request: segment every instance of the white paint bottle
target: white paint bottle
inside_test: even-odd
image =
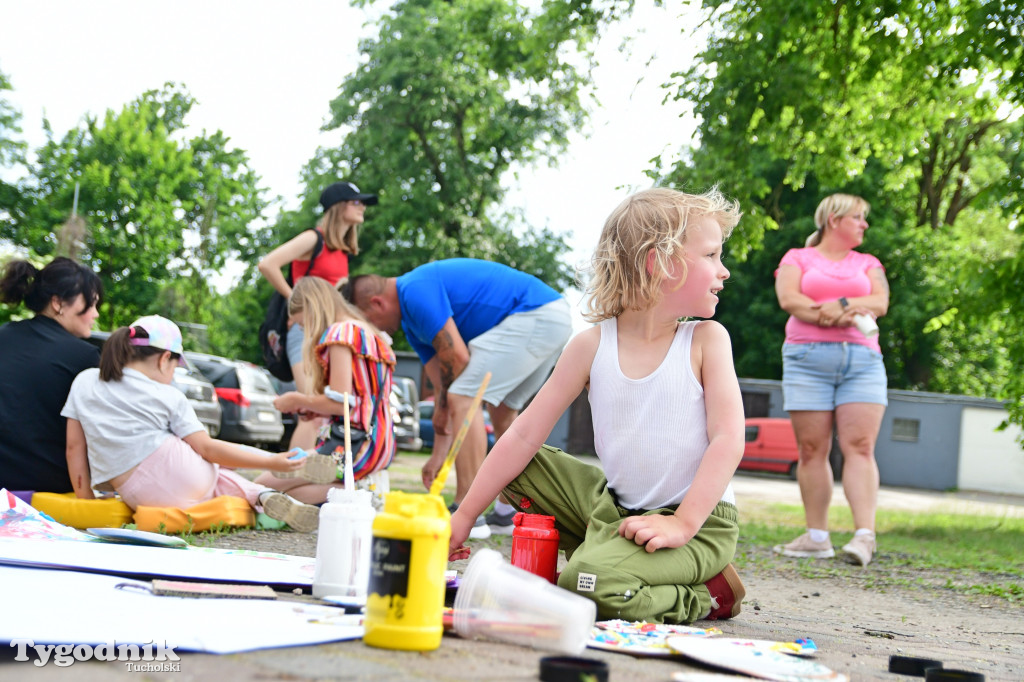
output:
[[[315,597],[343,597],[355,604],[365,604],[369,579],[373,533],[372,529],[375,512],[372,505],[372,495],[370,491],[333,488],[328,491],[328,500],[320,509],[319,525],[314,578],[312,592]]]

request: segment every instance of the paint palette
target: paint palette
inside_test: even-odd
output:
[[[790,655],[777,650],[775,645],[782,643],[759,640],[718,638],[704,640],[683,636],[671,636],[667,641],[669,647],[680,654],[702,663],[759,678],[781,682],[847,682],[847,677],[821,664],[803,657]],[[672,675],[674,680],[696,682],[695,678]]]
[[[649,623],[641,621],[633,622],[621,620],[609,620],[596,622],[587,647],[640,656],[653,656],[664,657],[680,655],[668,646],[667,639],[672,636],[704,638],[723,633],[717,628],[706,629],[681,625]]]

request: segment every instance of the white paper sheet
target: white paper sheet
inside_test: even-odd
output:
[[[0,601],[4,614],[0,621],[0,640],[5,646],[18,639],[30,639],[36,644],[133,644],[164,643],[178,651],[194,651],[222,654],[269,648],[316,644],[360,638],[364,632],[358,616],[345,616],[340,608],[283,601],[244,599],[189,598],[155,596],[139,589],[118,588],[118,584],[149,587],[147,582],[107,575],[0,565]],[[60,543],[66,550],[69,543]],[[172,553],[176,550],[155,550]]]
[[[194,547],[183,549],[137,546],[93,541],[53,540],[0,537],[0,564],[73,569],[129,576],[177,577],[218,582],[246,582],[285,587],[307,587],[312,585],[315,566],[314,558],[236,550],[224,550]]]

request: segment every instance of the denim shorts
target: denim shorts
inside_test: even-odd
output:
[[[821,342],[802,344],[784,344],[782,349],[783,369],[782,387],[785,411],[830,411],[839,405],[850,403],[869,403],[887,405],[887,379],[881,354],[866,346],[845,342]]]
[[[286,338],[286,351],[290,366],[295,366],[303,363],[302,350],[302,346],[304,338],[304,330],[302,326],[298,324],[293,324],[289,329]]]

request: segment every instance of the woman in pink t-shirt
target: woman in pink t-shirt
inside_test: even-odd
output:
[[[853,539],[841,549],[844,559],[867,566],[875,551],[875,516],[879,479],[874,450],[887,402],[887,381],[874,320],[888,312],[889,290],[883,266],[876,257],[853,250],[863,242],[869,205],[860,197],[837,193],[821,201],[815,213],[816,231],[807,239],[806,247],[786,252],[776,273],[776,292],[781,308],[790,314],[783,351],[783,386],[784,408],[790,415],[799,447],[798,478],[808,531],[789,543],[773,549],[786,556],[828,558],[835,555],[829,536],[827,520],[833,485],[833,475],[829,458],[834,428],[844,457],[842,480],[856,529]]]

